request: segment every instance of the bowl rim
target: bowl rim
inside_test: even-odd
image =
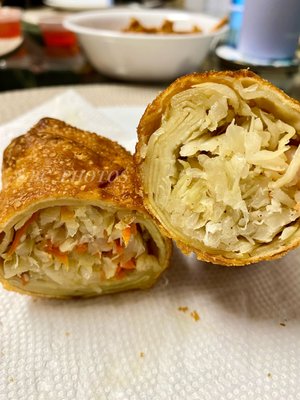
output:
[[[162,38],[166,41],[183,40],[191,39],[212,38],[223,34],[228,31],[228,25],[226,25],[220,29],[214,32],[201,32],[186,34],[166,34],[132,33],[81,26],[78,23],[83,20],[94,19],[98,17],[105,19],[105,17],[114,15],[134,17],[139,17],[150,15],[162,17],[172,16],[179,17],[185,17],[187,21],[191,18],[200,18],[205,19],[217,24],[220,19],[210,15],[201,13],[194,13],[186,11],[173,9],[158,9],[152,10],[142,9],[138,10],[134,9],[116,9],[97,11],[86,11],[67,16],[63,21],[63,26],[67,29],[78,34],[89,35],[122,39],[147,40],[161,40]]]

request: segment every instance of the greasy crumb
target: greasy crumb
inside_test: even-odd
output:
[[[178,310],[182,312],[187,312],[188,311],[188,307],[186,306],[182,306],[178,307]]]
[[[145,355],[144,352],[140,352],[140,357],[143,358],[144,358]]]
[[[9,382],[14,382],[14,378],[13,377],[9,377]]]
[[[270,378],[273,376],[271,375],[273,374],[269,373],[266,375]]]
[[[195,310],[194,309],[191,313],[190,311],[190,315],[195,321],[199,321],[200,319],[200,317],[197,311]],[[185,313],[189,311],[189,308],[186,306],[179,306],[177,310]]]
[[[197,314],[197,310],[196,312],[195,310],[190,313],[190,314],[192,318],[196,321],[199,321],[200,319],[200,317],[198,313]]]
[[[286,325],[286,324],[281,322],[280,325],[281,326],[285,327]]]
[[[66,331],[65,334],[65,336],[70,336],[70,332]]]

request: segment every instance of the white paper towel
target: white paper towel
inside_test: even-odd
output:
[[[185,256],[175,249],[171,267],[153,289],[100,297],[95,299],[68,301],[33,299],[0,289],[0,400],[228,400],[300,400],[300,254],[298,250],[277,261],[239,268],[227,268],[206,264]],[[42,116],[51,116],[63,119],[78,127],[104,134],[115,139],[132,150],[135,139],[134,129],[142,110],[138,108],[123,108],[95,109],[74,92],[69,91],[26,115],[0,128],[0,146],[2,151],[12,138],[24,132]],[[191,315],[195,310],[201,318],[197,321]],[[189,307],[181,312],[178,307]]]

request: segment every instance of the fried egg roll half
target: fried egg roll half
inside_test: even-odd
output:
[[[4,152],[3,169],[3,187],[0,196],[0,255],[1,259],[0,278],[5,288],[23,293],[60,298],[78,296],[90,296],[133,289],[150,287],[167,266],[170,258],[170,240],[163,237],[158,228],[143,207],[141,198],[136,193],[135,173],[132,156],[118,144],[106,138],[71,127],[60,121],[47,118],[42,120],[26,134],[15,139]]]
[[[300,122],[300,103],[248,70],[233,72],[215,72],[185,76],[176,81],[156,98],[147,108],[138,126],[138,142],[135,156],[144,197],[144,205],[162,225],[167,235],[175,240],[184,253],[195,252],[198,259],[224,265],[243,265],[279,257],[300,244],[299,220],[300,200],[300,149],[299,144]]]

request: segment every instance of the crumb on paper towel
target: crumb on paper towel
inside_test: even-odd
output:
[[[281,322],[280,325],[281,326],[285,327],[286,325],[286,324]]]
[[[186,306],[182,306],[178,307],[178,310],[182,312],[187,312],[188,311],[188,307]]]
[[[200,319],[200,317],[197,311],[195,310],[194,310],[190,312],[190,316],[195,320],[193,321],[199,321]],[[178,309],[178,311],[180,311],[184,313],[188,312],[189,310],[190,309],[186,306],[179,306]]]
[[[68,336],[66,337],[70,336],[70,332],[66,331],[65,334],[65,336]]]
[[[273,374],[269,373],[267,374],[268,378],[271,378],[273,376],[271,375]]]
[[[144,352],[140,352],[140,357],[143,358],[144,358],[145,355]]]
[[[14,382],[14,377],[10,376],[9,378],[9,382]]]
[[[200,320],[200,317],[197,311],[195,311],[195,310],[190,313],[191,316],[196,322]]]

